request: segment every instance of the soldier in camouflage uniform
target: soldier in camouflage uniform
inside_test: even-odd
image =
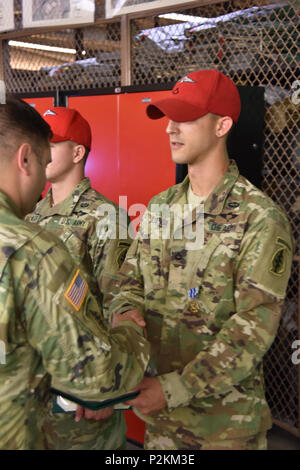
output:
[[[142,379],[149,359],[148,342],[144,339],[141,327],[126,320],[109,332],[107,328],[97,301],[90,291],[87,280],[80,267],[74,263],[68,251],[57,237],[39,226],[23,220],[24,216],[32,210],[45,184],[45,169],[50,160],[49,139],[51,135],[50,128],[36,111],[25,103],[12,101],[0,106],[0,142],[2,151],[0,162],[1,171],[0,186],[0,242],[1,246],[0,303],[0,449],[45,449],[45,436],[43,430],[43,422],[47,412],[46,405],[51,399],[50,386],[79,399],[93,401],[109,399],[127,392]]]
[[[153,119],[167,115],[172,157],[175,163],[188,163],[188,175],[185,180],[154,197],[149,204],[137,238],[131,246],[121,270],[122,278],[121,291],[111,305],[113,311],[119,313],[137,310],[143,313],[151,346],[151,377],[146,376],[138,387],[140,395],[129,403],[134,406],[137,414],[146,421],[145,449],[266,449],[266,432],[271,426],[271,415],[265,398],[262,359],[275,338],[290,272],[293,252],[293,241],[287,217],[275,203],[240,174],[235,163],[229,160],[226,149],[226,139],[233,122],[237,121],[240,111],[240,99],[237,89],[231,80],[214,69],[190,73],[178,82],[168,96],[160,101],[148,106],[147,115]],[[169,214],[178,213],[188,203],[190,211],[184,218],[166,217],[161,208],[163,204],[171,209]],[[163,236],[163,229],[170,224],[170,237]],[[201,202],[205,210],[201,214]]]
[[[91,187],[89,179],[84,176],[84,168],[91,145],[91,130],[89,124],[78,111],[62,107],[48,109],[44,114],[44,119],[50,126],[53,133],[50,146],[52,160],[46,169],[46,178],[53,184],[44,199],[38,203],[33,213],[28,216],[27,220],[39,224],[57,235],[66,245],[72,257],[77,263],[82,265],[90,276],[90,285],[96,297],[101,301],[104,317],[109,325],[108,308],[114,291],[118,291],[118,280],[117,273],[125,257],[126,252],[131,243],[129,238],[122,239],[109,237],[99,237],[99,225],[105,216],[105,207],[110,206],[118,217],[118,206],[110,201]],[[47,435],[47,445],[49,449],[64,450],[104,450],[126,448],[126,425],[122,410],[116,411],[111,407],[97,412],[85,411],[85,417],[75,423],[74,413],[60,413],[54,414],[49,409],[49,418],[45,424]],[[124,231],[127,235],[127,218],[125,210],[121,215]],[[83,409],[79,408],[76,414],[84,415]],[[119,218],[117,217],[115,223],[119,228]],[[94,418],[90,422],[87,418]]]

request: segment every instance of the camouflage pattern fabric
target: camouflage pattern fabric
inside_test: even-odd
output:
[[[267,441],[266,432],[262,432],[254,436],[246,436],[229,440],[227,438],[213,441],[201,439],[197,439],[197,441],[193,443],[190,441],[187,449],[204,450],[267,450]],[[184,444],[181,440],[182,434],[175,435],[171,438],[163,433],[157,434],[157,428],[155,433],[151,431],[151,425],[147,426],[145,441],[148,442],[147,450],[154,450],[161,447],[163,441],[164,450],[185,449]]]
[[[92,188],[88,178],[84,178],[66,199],[52,207],[51,202],[51,187],[46,195],[36,206],[33,212],[26,216],[26,220],[40,225],[54,233],[64,242],[75,261],[83,267],[87,273],[91,275],[91,288],[100,299],[104,316],[108,322],[112,321],[108,317],[109,307],[114,291],[118,292],[118,272],[124,260],[132,239],[118,236],[118,229],[114,239],[108,235],[101,238],[97,235],[108,225],[109,219],[107,215],[101,215],[101,207],[109,207],[116,212],[117,217],[114,221],[117,228],[122,224],[123,233],[127,233],[127,225],[130,221],[125,210],[120,209],[122,220],[119,219],[119,207],[114,203]]]
[[[142,379],[149,357],[148,343],[143,337],[141,328],[127,320],[109,332],[107,328],[96,300],[90,291],[84,276],[60,240],[52,234],[35,225],[21,219],[18,210],[5,193],[0,193],[0,346],[0,449],[43,449],[45,437],[42,430],[47,404],[51,398],[49,391],[50,386],[83,400],[104,400],[126,393]]]
[[[137,239],[132,244],[121,270],[122,278],[121,291],[112,304],[112,311],[119,312],[137,308],[143,312],[146,320],[148,339],[151,344],[152,375],[158,375],[167,403],[166,408],[148,417],[136,412],[147,424],[145,447],[149,449],[199,449],[210,443],[240,439],[248,441],[271,427],[271,415],[265,398],[262,359],[275,338],[290,272],[293,253],[293,241],[289,223],[283,211],[269,198],[239,174],[236,164],[232,161],[227,172],[204,203],[204,245],[195,250],[188,249],[190,241],[186,239],[148,237],[143,233],[148,221],[158,218],[156,227],[163,227],[168,223],[154,211],[154,204],[183,205],[187,203],[188,178],[151,199]],[[196,211],[192,212],[192,221],[195,226]]]
[[[117,275],[132,239],[99,239],[97,232],[97,225],[101,218],[96,214],[100,207],[107,203],[117,210],[118,206],[93,189],[88,178],[84,178],[74,189],[70,195],[60,203],[51,207],[51,187],[45,197],[40,201],[33,213],[28,215],[26,219],[42,226],[58,236],[67,247],[72,257],[76,262],[81,264],[89,275],[89,286],[102,306],[104,317],[109,324],[108,309],[113,293],[119,290]],[[74,413],[53,413],[50,406],[49,417],[45,422],[45,431],[48,449],[65,450],[106,450],[124,448],[126,441],[126,426],[123,412],[119,410],[114,412],[112,416],[104,420],[98,421],[83,419],[78,423],[75,422]],[[119,218],[115,221],[118,227]],[[126,225],[127,215],[124,219]]]
[[[43,428],[45,450],[121,450],[126,448],[126,424],[122,410],[116,410],[109,418],[99,421],[88,420],[83,418],[77,423],[75,422],[74,413],[57,414],[53,414],[52,409],[52,400],[48,405],[48,413],[44,421]]]

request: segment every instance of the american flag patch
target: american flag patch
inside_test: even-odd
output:
[[[77,311],[79,310],[85,298],[86,293],[88,288],[88,286],[86,282],[83,278],[80,273],[80,270],[77,270],[77,271],[68,288],[64,295],[65,295],[66,298]]]

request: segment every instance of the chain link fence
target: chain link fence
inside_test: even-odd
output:
[[[237,85],[263,86],[265,90],[265,118],[263,164],[263,190],[279,204],[288,214],[296,241],[296,254],[278,335],[265,360],[265,370],[268,398],[275,422],[300,436],[298,367],[292,363],[292,343],[298,336],[299,307],[300,223],[300,143],[299,120],[300,82],[299,67],[300,61],[299,16],[300,8],[298,0],[277,3],[264,0],[232,0],[204,5],[178,11],[171,15],[158,14],[130,20],[131,52],[131,86],[171,84],[190,71],[214,67],[230,76]],[[104,0],[96,0],[96,24],[82,28],[72,28],[49,32],[43,31],[18,36],[17,41],[26,43],[20,46],[7,40],[4,45],[4,69],[7,91],[11,93],[33,93],[57,90],[66,90],[102,89],[121,86],[121,25],[118,19],[108,22],[98,20],[105,16]],[[15,27],[21,29],[21,0],[15,0]],[[45,51],[42,46],[49,46]]]

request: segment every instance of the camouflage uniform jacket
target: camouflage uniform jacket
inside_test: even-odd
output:
[[[229,168],[204,204],[204,245],[196,250],[187,249],[187,238],[163,240],[143,236],[144,221],[156,217],[152,204],[187,205],[188,178],[158,195],[150,201],[139,235],[130,248],[121,270],[122,278],[121,291],[112,304],[113,311],[120,312],[136,308],[144,312],[151,349],[151,360],[164,392],[168,407],[152,416],[145,418],[151,431],[168,437],[177,435],[187,448],[199,439],[220,440],[252,435],[271,427],[270,413],[265,398],[262,368],[262,358],[272,343],[276,334],[291,267],[293,244],[289,223],[285,215],[273,201],[239,174],[235,163],[231,162]],[[160,217],[156,226],[164,226],[165,221]],[[192,219],[195,224],[195,209]]]
[[[99,224],[105,219],[104,208],[108,206],[116,212],[116,227],[119,227],[119,217],[118,206],[93,189],[88,178],[84,178],[66,199],[52,207],[51,202],[52,197],[50,188],[46,196],[37,205],[33,213],[27,216],[26,220],[40,225],[53,232],[64,242],[75,261],[83,266],[86,272],[91,274],[90,285],[96,297],[102,299],[103,316],[106,318],[113,291],[118,291],[118,278],[117,274],[132,240],[128,238],[119,239],[117,235],[114,240],[110,237],[99,237]],[[126,229],[128,222],[126,212],[121,209],[123,228]],[[103,208],[103,214],[101,214],[101,208]]]
[[[0,343],[0,449],[13,449],[44,448],[40,428],[49,394],[50,379],[53,387],[85,400],[101,400],[119,395],[131,389],[143,376],[147,361],[148,347],[139,327],[126,321],[109,332],[99,312],[98,304],[92,295],[84,278],[60,240],[52,234],[35,225],[21,219],[17,209],[8,196],[0,192]]]

